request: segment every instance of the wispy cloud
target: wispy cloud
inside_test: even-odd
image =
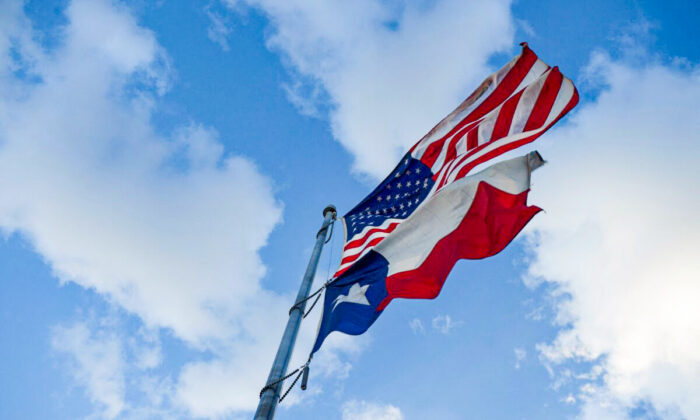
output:
[[[415,318],[410,321],[409,322],[409,326],[414,334],[419,334],[424,335],[426,331],[424,326],[421,320],[417,318]]]
[[[401,420],[404,418],[400,409],[390,404],[383,404],[372,402],[353,400],[351,400],[342,405],[342,420]]]
[[[515,369],[520,369],[521,365],[521,363],[525,360],[527,356],[527,352],[524,348],[516,347],[514,350],[515,362],[515,366],[514,364]]]
[[[441,333],[446,335],[450,333],[453,329],[461,325],[462,321],[453,321],[449,315],[440,315],[432,318],[432,325],[433,329]]]
[[[210,40],[220,46],[223,51],[229,51],[228,37],[230,36],[231,30],[225,17],[215,11],[212,10],[211,7],[206,7],[205,12],[210,21],[210,25],[207,29],[207,35]]]
[[[508,51],[514,47],[515,24],[511,16],[509,0],[471,2],[446,0],[433,2],[379,2],[367,0],[344,2],[311,2],[304,0],[277,1],[273,0],[223,0],[226,4],[240,11],[243,4],[260,10],[269,18],[271,29],[267,44],[271,49],[280,53],[290,69],[292,99],[306,114],[315,109],[314,99],[329,100],[332,133],[355,158],[355,170],[374,177],[382,177],[393,167],[399,156],[460,102],[489,72],[488,60],[493,53]],[[327,95],[318,95],[319,86]]]
[[[125,395],[126,391],[126,386],[124,374],[125,364],[122,340],[113,333],[100,331],[94,334],[84,322],[79,322],[71,325],[59,326],[53,329],[51,344],[54,350],[64,355],[68,356],[72,374],[76,383],[84,388],[92,401],[100,407],[100,417],[112,419],[118,416],[126,407]]]
[[[83,390],[85,394],[94,405],[95,410],[89,418],[124,418],[135,419],[158,418],[182,418],[185,414],[181,407],[173,402],[174,383],[169,374],[156,371],[162,362],[160,342],[157,331],[147,331],[142,328],[134,334],[128,335],[115,309],[111,314],[101,316],[91,313],[87,316],[79,316],[76,320],[55,326],[51,333],[51,346],[61,368],[71,379],[72,384]],[[129,394],[137,394],[137,398],[129,397]]]

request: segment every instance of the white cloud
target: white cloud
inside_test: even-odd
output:
[[[60,30],[56,46],[47,50],[34,41],[42,36],[34,31],[19,2],[3,2],[0,16],[0,228],[5,235],[18,234],[28,239],[62,283],[72,282],[97,292],[143,320],[147,331],[168,328],[188,345],[212,355],[212,366],[235,361],[234,367],[245,367],[222,388],[233,392],[212,403],[210,414],[218,416],[238,410],[252,410],[257,402],[256,387],[272,359],[291,298],[264,291],[259,283],[266,270],[258,255],[273,227],[281,221],[281,205],[274,198],[271,183],[247,158],[225,154],[215,130],[191,121],[167,135],[156,130],[150,118],[158,111],[159,95],[169,87],[171,76],[168,59],[152,32],[140,26],[123,4],[106,0],[73,0],[65,11],[67,22]],[[165,401],[172,396],[183,396],[176,402],[193,411],[203,403],[183,397],[198,364],[185,366],[180,382],[151,375],[148,371],[163,361],[157,333],[146,333],[138,339],[147,342],[126,362],[144,371],[133,380],[154,391],[154,400]],[[85,330],[88,326],[57,335],[56,349],[74,354],[77,375],[83,378],[100,347],[131,350],[131,340]],[[125,401],[120,378],[107,373],[81,380],[89,397],[105,407],[108,416],[121,412]]]
[[[526,359],[527,355],[527,351],[524,349],[519,347],[514,349],[514,353],[516,361],[514,365],[515,369],[520,369],[521,365],[521,361],[522,362]]]
[[[528,284],[551,283],[558,301],[556,322],[562,327],[554,342],[539,347],[547,362],[555,366],[573,361],[589,361],[594,367],[590,374],[579,377],[581,384],[582,418],[625,418],[628,410],[640,404],[650,404],[662,418],[699,418],[700,412],[700,311],[696,302],[700,301],[700,262],[698,258],[700,230],[700,189],[697,159],[700,154],[700,108],[696,105],[700,94],[700,69],[686,64],[666,64],[647,53],[642,58],[636,50],[631,62],[625,59],[616,60],[603,53],[594,54],[586,74],[589,83],[603,88],[594,102],[583,104],[567,125],[553,131],[540,149],[550,162],[545,171],[536,177],[530,200],[548,210],[546,216],[536,218],[529,233],[534,258],[529,267]]]
[[[100,417],[113,419],[120,414],[126,407],[125,397],[124,358],[121,340],[115,334],[102,332],[94,334],[86,324],[80,322],[70,326],[60,326],[55,328],[52,335],[52,345],[53,349],[68,356],[73,365],[72,372],[75,382],[86,389],[90,399],[102,408]]]
[[[157,134],[149,121],[156,105],[149,90],[135,87],[133,82],[160,84],[168,75],[161,71],[158,45],[150,32],[137,26],[132,17],[120,7],[106,2],[73,1],[67,11],[70,24],[66,27],[62,46],[49,55],[31,56],[37,63],[30,69],[42,81],[23,84],[21,95],[3,94],[0,118],[0,188],[0,224],[5,232],[18,232],[28,237],[62,281],[72,281],[105,294],[131,312],[137,313],[150,325],[172,328],[179,337],[196,344],[242,332],[235,319],[260,292],[258,281],[265,272],[257,252],[280,217],[280,206],[273,198],[269,181],[259,174],[253,163],[239,157],[225,156],[213,130],[192,124],[179,130],[170,138]],[[20,79],[8,75],[1,84],[22,84]]]
[[[82,389],[94,406],[95,411],[86,418],[125,418],[134,420],[158,418],[181,418],[186,415],[179,406],[173,404],[174,386],[171,375],[153,370],[162,364],[160,341],[156,331],[147,331],[142,328],[134,334],[130,335],[122,322],[117,310],[111,310],[110,314],[99,317],[92,313],[86,317],[54,327],[51,334],[51,346],[60,361],[71,378],[73,383]]]
[[[448,315],[440,315],[432,318],[432,325],[433,329],[441,333],[446,335],[450,333],[450,331],[457,327],[461,324],[461,321],[456,322],[452,320],[452,318]]]
[[[225,18],[208,7],[205,12],[210,21],[210,25],[207,29],[207,35],[210,40],[220,46],[222,50],[227,52],[230,48],[228,42],[228,38],[230,34],[231,30],[227,25]]]
[[[508,0],[492,1],[380,2],[367,0],[346,2],[324,2],[301,0],[280,1],[272,0],[228,0],[223,2],[239,10],[242,3],[258,9],[269,18],[273,30],[268,39],[269,48],[279,52],[297,78],[288,88],[292,91],[291,99],[307,114],[315,108],[302,99],[326,98],[313,88],[308,89],[311,98],[298,90],[309,84],[322,86],[331,104],[330,117],[333,134],[355,157],[355,169],[375,177],[383,177],[405,151],[471,92],[490,71],[487,60],[494,52],[512,52],[515,27]]]
[[[148,331],[141,327],[136,336],[128,338],[129,349],[133,352],[135,360],[134,364],[139,369],[143,370],[157,368],[163,361],[162,349],[159,335],[156,330]]]
[[[424,326],[421,320],[417,318],[413,318],[409,323],[409,326],[414,334],[425,334],[426,331]]]
[[[401,420],[404,418],[399,408],[389,404],[381,404],[363,401],[351,400],[343,404],[342,409],[342,420]]]

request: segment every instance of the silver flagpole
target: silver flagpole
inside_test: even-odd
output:
[[[303,302],[292,309],[274,361],[267,380],[267,384],[274,383],[282,378],[286,373],[295,343],[302,317],[307,303]],[[321,228],[316,235],[316,241],[295,302],[300,302],[307,298],[313,282],[321,252],[325,242],[328,228],[336,217],[336,209],[332,204],[323,209],[324,220]],[[261,396],[254,420],[269,420],[273,419],[279,398],[282,381],[264,390]]]

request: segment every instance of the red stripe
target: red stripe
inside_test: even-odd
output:
[[[554,67],[546,79],[531,112],[523,131],[529,131],[538,128],[544,124],[550,113],[555,100],[561,88],[563,77],[558,67]]]
[[[341,261],[341,265],[354,261],[359,258],[362,253],[366,249],[377,244],[382,241],[385,237],[377,237],[368,242],[362,251],[358,253],[348,257],[342,259]]]
[[[470,131],[467,135],[467,150],[469,151],[472,149],[476,148],[478,145],[478,128]]]
[[[534,206],[527,206],[527,191],[517,195],[509,194],[482,181],[478,186],[474,201],[465,217],[457,228],[438,242],[423,263],[417,269],[394,274],[386,278],[387,297],[377,306],[377,311],[383,310],[393,298],[414,298],[433,299],[439,294],[448,274],[459,259],[480,259],[497,254],[507,246],[540,209]]]
[[[367,238],[373,234],[379,232],[390,232],[394,230],[398,226],[399,222],[392,222],[385,228],[374,228],[369,230],[363,237],[353,240],[349,242],[345,245],[345,250],[352,249],[350,248],[355,248],[362,245]]]
[[[519,102],[520,98],[525,90],[523,89],[507,100],[503,105],[496,120],[491,138],[492,142],[508,135],[515,111]]]
[[[511,70],[508,73],[490,96],[475,109],[463,122],[466,123],[480,118],[495,108],[512,95],[514,91],[520,84],[537,60],[536,54],[526,46],[524,46],[522,55]]]
[[[574,93],[572,97],[560,114],[546,127],[540,132],[514,142],[508,143],[487,153],[470,163],[461,168],[454,180],[461,178],[466,175],[477,165],[523,145],[533,141],[543,134],[553,125],[573,108],[578,103],[579,97],[576,89],[574,86]]]
[[[333,278],[336,278],[340,276],[341,275],[351,267],[354,265],[350,265],[342,269],[340,269],[334,273]]]
[[[506,144],[498,148],[491,151],[466,165],[460,169],[454,180],[458,179],[466,175],[477,165],[523,145],[533,141],[545,132],[564,115],[570,111],[578,102],[578,93],[574,86],[574,94],[569,102],[557,118],[540,132],[534,135],[521,139],[516,142]],[[544,96],[540,93],[526,125],[533,120],[532,114],[541,112],[537,107],[545,107],[547,111],[539,125],[544,123],[549,115],[554,101],[561,88],[563,78],[558,69],[554,68],[543,84],[542,91],[546,85],[557,87],[555,92],[550,91]],[[461,162],[457,162],[453,167],[457,166],[462,162],[477,153],[490,143],[485,143],[471,150],[465,155],[459,158]],[[448,183],[448,176],[445,176],[440,184],[437,188],[439,189]],[[540,128],[538,125],[527,129],[530,130]],[[539,115],[536,119],[542,119]],[[552,74],[559,74],[553,77]]]
[[[471,124],[467,125],[461,130],[456,134],[455,134],[450,142],[446,147],[448,147],[445,158],[443,162],[443,165],[449,162],[455,158],[457,153],[456,145],[463,136],[467,133],[474,132],[478,132],[478,126],[479,122],[476,121]],[[439,171],[439,168],[435,171]]]
[[[420,160],[429,167],[432,167],[439,154],[446,139],[451,137],[455,133],[467,124],[476,120],[490,111],[508,98],[519,85],[537,60],[537,55],[525,44],[522,53],[520,57],[501,82],[489,96],[479,106],[463,119],[441,139],[429,145]]]

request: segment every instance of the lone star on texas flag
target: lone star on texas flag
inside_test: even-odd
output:
[[[370,304],[365,295],[369,285],[360,286],[358,283],[354,283],[349,290],[347,295],[341,295],[336,298],[334,302],[333,310],[341,303],[347,302],[350,303],[355,303],[365,305],[370,305]]]

